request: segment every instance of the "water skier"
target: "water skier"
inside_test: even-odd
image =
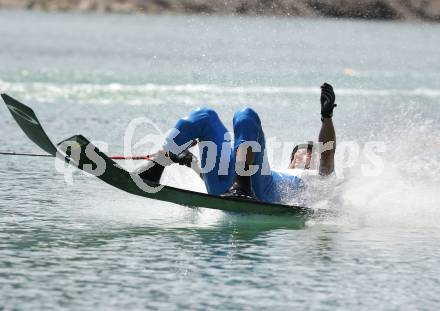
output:
[[[283,194],[287,188],[293,194],[305,188],[304,177],[300,177],[292,171],[301,168],[309,170],[311,165],[313,142],[295,146],[292,151],[287,171],[280,172],[275,170],[271,170],[265,156],[265,138],[260,119],[257,113],[250,108],[245,108],[236,112],[233,118],[234,140],[233,146],[228,139],[228,132],[215,111],[207,107],[194,110],[188,116],[178,120],[174,128],[167,136],[162,150],[154,154],[153,160],[140,168],[138,172],[141,177],[150,181],[159,182],[165,167],[171,164],[176,163],[190,167],[197,158],[187,149],[196,142],[212,142],[216,146],[214,156],[209,155],[208,148],[200,149],[201,167],[212,166],[212,170],[200,174],[209,194],[219,195],[243,199],[274,203],[283,202]],[[333,110],[336,106],[334,89],[330,84],[324,83],[321,87],[321,118],[322,124],[319,134],[318,141],[326,146],[330,143],[330,149],[321,152],[318,171],[321,176],[330,175],[334,170],[334,160],[336,136],[332,120]]]

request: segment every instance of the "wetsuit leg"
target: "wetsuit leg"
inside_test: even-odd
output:
[[[205,107],[198,108],[191,112],[188,116],[178,120],[174,128],[169,131],[164,145],[164,149],[173,153],[178,154],[184,150],[193,140],[198,139],[201,144],[205,142],[213,142],[216,147],[215,154],[215,163],[212,170],[202,174],[208,193],[218,195],[224,193],[231,185],[233,181],[233,170],[234,172],[232,147],[230,142],[225,142],[225,138],[229,136],[228,131],[219,118],[216,112],[210,108]],[[208,149],[201,150],[200,159],[202,168],[213,166],[210,159]],[[219,171],[220,165],[222,169]]]
[[[257,142],[261,148],[259,152],[254,152],[254,165],[259,165],[258,170],[255,174],[251,176],[251,180],[252,188],[258,200],[269,202],[277,201],[277,194],[272,192],[273,186],[273,180],[269,164],[265,155],[265,138],[260,119],[257,113],[250,108],[245,108],[236,112],[233,119],[234,137],[234,155],[241,143],[248,141]]]

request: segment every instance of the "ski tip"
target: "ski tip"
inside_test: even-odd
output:
[[[14,106],[16,109],[23,110],[27,110],[27,113],[34,114],[33,110],[31,108],[20,102],[14,98],[4,93],[2,93],[1,96],[3,100],[8,107],[10,109],[14,109]],[[20,112],[21,111],[17,112],[20,113]]]
[[[2,93],[0,94],[2,98],[5,102],[8,101],[14,100],[15,102],[15,99],[14,99],[10,96],[5,93]]]
[[[82,135],[81,134],[77,134],[65,139],[58,143],[57,144],[58,148],[67,142],[76,142],[80,144],[82,146],[86,146],[91,143],[90,142],[90,141]]]

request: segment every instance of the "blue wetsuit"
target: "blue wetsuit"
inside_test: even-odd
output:
[[[260,120],[257,113],[250,108],[245,108],[236,112],[233,118],[234,140],[233,148],[229,138],[229,133],[213,109],[204,107],[195,109],[188,116],[179,120],[172,131],[167,136],[164,148],[174,153],[180,153],[193,139],[199,139],[201,146],[205,142],[213,142],[217,148],[214,155],[216,160],[212,170],[202,174],[208,193],[218,195],[225,193],[233,185],[235,174],[235,152],[241,143],[248,142],[257,142],[261,147],[260,152],[253,151],[255,155],[254,165],[258,165],[258,171],[251,176],[252,188],[258,200],[266,202],[278,203],[283,201],[282,198],[287,189],[295,191],[304,187],[303,181],[295,176],[271,171],[265,156],[265,139]],[[200,153],[202,169],[207,164],[208,148],[203,148]]]

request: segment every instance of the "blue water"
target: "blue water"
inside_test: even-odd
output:
[[[338,212],[338,217],[312,218],[303,226],[273,217],[235,215],[206,209],[194,209],[130,196],[79,172],[66,179],[51,159],[0,156],[0,308],[21,310],[50,309],[162,309],[229,310],[233,309],[390,310],[437,310],[440,304],[440,215],[438,200],[440,142],[439,137],[440,105],[440,25],[424,24],[270,18],[109,15],[0,11],[0,90],[20,99],[35,110],[50,137],[56,142],[79,132],[92,140],[108,143],[108,154],[123,154],[125,130],[134,118],[146,117],[158,127],[146,126],[136,133],[135,142],[151,131],[165,132],[178,118],[197,106],[208,105],[216,109],[230,129],[233,110],[249,105],[259,112],[267,137],[290,143],[316,139],[320,126],[319,103],[319,85],[326,80],[334,85],[338,103],[334,119],[338,140],[337,156],[348,159],[342,142],[355,142],[362,149],[368,141],[382,141],[387,149],[380,155],[384,168],[378,176],[364,176],[361,168],[368,163],[361,157],[346,169],[329,198],[321,198],[310,206]],[[3,105],[0,109],[0,151],[41,152],[20,131]],[[203,186],[192,172],[172,168],[166,177],[172,185],[203,191]],[[282,168],[288,166],[278,149],[273,151],[272,166]],[[135,152],[152,152],[152,144],[139,146]]]

